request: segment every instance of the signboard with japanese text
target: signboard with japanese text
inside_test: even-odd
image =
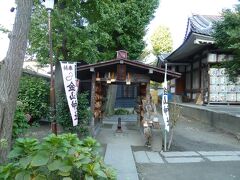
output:
[[[165,126],[165,130],[169,132],[169,115],[168,100],[167,82],[167,77],[166,79],[167,73],[167,64],[165,64],[165,74],[163,86],[162,104],[162,113]]]
[[[234,84],[231,80],[230,82],[228,75],[226,73],[226,69],[224,68],[210,68],[208,72],[210,81],[209,88],[209,101],[212,102],[218,102],[222,103],[229,102],[238,102],[237,95],[238,91],[239,93],[238,86],[238,81],[235,83]],[[236,77],[239,78],[240,80],[240,77]]]
[[[72,119],[73,125],[74,126],[76,126],[78,123],[77,104],[78,106],[77,97],[77,89],[75,71],[76,63],[66,63],[60,62],[62,70],[62,73],[64,85],[66,95],[68,104],[70,111]]]

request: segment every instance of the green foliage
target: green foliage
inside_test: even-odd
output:
[[[30,138],[21,139],[17,139],[13,149],[9,155],[10,163],[0,167],[0,179],[19,179],[58,180],[63,179],[67,180],[74,179],[72,180],[83,179],[106,179],[111,180],[116,179],[115,171],[105,165],[102,158],[98,154],[99,143],[94,139],[89,137],[81,141],[78,139],[76,134],[64,134],[56,136],[57,135],[52,134],[43,139],[41,143],[36,139]]]
[[[80,93],[82,94],[78,94],[78,125],[73,127],[72,123],[72,119],[70,113],[67,101],[66,96],[65,94],[58,94],[58,102],[56,106],[56,113],[57,121],[63,126],[64,130],[70,131],[71,132],[76,133],[80,136],[84,136],[89,135],[89,123],[91,114],[89,109],[88,95],[88,93]]]
[[[223,63],[224,67],[226,67],[227,72],[230,76],[231,81],[237,80],[235,79],[240,73],[240,42],[239,43],[240,35],[239,31],[240,27],[240,4],[236,5],[235,10],[224,10],[222,14],[223,18],[223,20],[215,23],[214,27],[215,31],[214,30],[213,36],[215,39],[217,45],[227,52],[235,54],[234,55],[234,59],[231,61],[227,61]]]
[[[17,103],[17,107],[15,112],[13,124],[13,129],[12,136],[14,139],[22,135],[29,127],[28,122],[27,122],[25,114],[23,110],[23,105],[22,103],[18,101]]]
[[[74,1],[59,0],[52,13],[52,23],[53,45],[54,57],[58,60],[73,61],[84,60],[91,63],[102,60],[112,59],[114,57],[117,50],[124,49],[128,51],[131,59],[135,59],[139,57],[144,46],[143,38],[145,33],[145,28],[152,18],[154,11],[158,5],[159,0],[147,0],[143,1],[135,0],[130,1],[94,0],[81,1],[73,0]],[[35,8],[32,17],[32,21],[29,40],[29,45],[28,53],[31,54],[36,55],[37,59],[43,63],[48,63],[48,37],[46,32],[48,28],[47,23],[47,14],[45,8],[37,3],[35,3]]]
[[[172,51],[173,41],[171,37],[170,31],[169,28],[162,26],[158,26],[150,38],[153,49],[153,54],[158,55],[162,53],[167,53]]]
[[[222,63],[210,64],[210,68],[224,68],[224,62],[220,62]]]
[[[21,78],[20,83],[18,96],[18,100],[22,102],[23,104],[23,110],[26,114],[30,114],[33,118],[35,120],[37,120],[48,115],[49,109],[49,95],[50,89],[49,83],[45,80],[44,79],[26,75]]]
[[[126,109],[116,109],[114,112],[115,115],[126,115],[130,114],[128,110]]]
[[[163,85],[160,84],[162,83],[159,83],[154,81],[150,81],[150,87],[156,90]]]
[[[4,33],[8,33],[11,32],[0,24],[0,32]]]

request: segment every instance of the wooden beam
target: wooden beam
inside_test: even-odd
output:
[[[179,65],[187,66],[191,64],[189,63],[184,63],[186,62],[182,63],[176,63],[172,62],[174,63],[166,63],[171,66],[171,65],[176,66],[181,66]]]

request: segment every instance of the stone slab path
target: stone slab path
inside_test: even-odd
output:
[[[110,165],[117,170],[117,179],[120,180],[138,180],[138,176],[136,167],[131,148],[131,146],[126,144],[107,144],[107,147],[104,160],[106,164]]]
[[[139,151],[135,151],[134,154],[136,162],[140,164],[147,163],[157,163],[161,164],[166,163],[189,163],[204,162],[209,161],[213,162],[228,161],[240,161],[240,151],[196,151],[170,152],[165,152],[159,153],[159,152]]]

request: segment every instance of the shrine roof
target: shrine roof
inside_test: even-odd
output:
[[[81,65],[77,66],[78,78],[83,79],[91,79],[93,71],[94,72],[98,72],[102,73],[111,72],[117,72],[117,65],[120,64],[125,64],[126,66],[126,71],[132,73],[139,74],[143,74],[147,76],[149,76],[150,80],[157,82],[163,82],[164,80],[164,69],[162,68],[149,65],[143,63],[136,60],[132,60],[121,58],[117,58],[112,60],[100,62],[92,64],[85,65]],[[168,70],[167,73],[167,78],[168,80],[176,78],[180,78],[181,74],[173,71]]]

